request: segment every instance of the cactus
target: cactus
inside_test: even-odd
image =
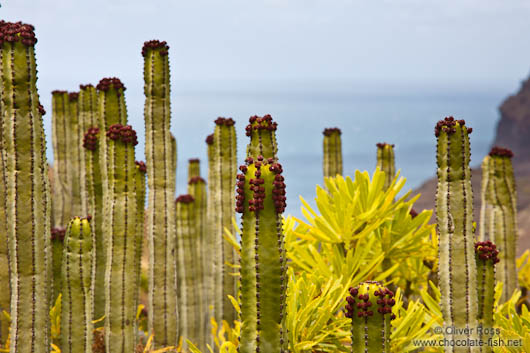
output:
[[[494,322],[493,319],[494,303],[495,281],[495,266],[499,261],[498,256],[499,252],[491,241],[475,242],[475,248],[477,268],[478,312],[478,318],[485,329],[492,330]],[[482,341],[487,341],[487,335],[481,335]],[[491,348],[486,345],[486,352],[492,352]]]
[[[170,130],[170,96],[168,48],[167,43],[155,40],[144,43],[142,54],[144,58],[144,92],[146,97],[144,113],[145,117],[145,150],[149,191],[148,204],[147,232],[149,252],[149,264],[148,323],[149,331],[154,333],[156,347],[171,345],[177,345],[177,305],[175,296],[176,290],[175,245],[175,212],[174,208],[175,180],[175,158],[173,158]]]
[[[6,182],[5,186],[7,231],[11,277],[11,331],[10,352],[48,352],[50,348],[49,335],[49,281],[51,260],[50,251],[51,226],[50,219],[50,195],[44,131],[42,118],[43,110],[40,105],[36,85],[36,63],[34,49],[36,41],[33,26],[20,23],[9,23],[0,21],[1,74],[3,125],[0,130],[4,132],[3,141]]]
[[[136,191],[136,204],[137,208],[136,213],[136,234],[135,236],[136,242],[135,246],[136,250],[135,260],[138,262],[134,265],[137,271],[135,288],[140,289],[141,267],[141,261],[143,253],[144,228],[145,210],[146,179],[145,175],[147,171],[146,164],[142,161],[136,161],[135,185]],[[136,308],[138,305],[138,301],[139,291],[136,292],[137,300]]]
[[[52,295],[50,299],[51,303],[55,303],[56,300],[61,293],[63,289],[62,280],[62,263],[64,248],[64,239],[66,231],[66,228],[56,228],[51,229],[52,262],[52,287],[53,285]]]
[[[235,215],[233,194],[235,186],[235,176],[237,172],[236,135],[233,119],[220,117],[214,121],[216,125],[212,139],[211,150],[209,148],[209,168],[210,168],[208,193],[212,199],[212,203],[208,210],[208,216],[209,232],[213,238],[206,241],[213,246],[213,287],[212,296],[214,308],[214,317],[217,322],[224,320],[231,324],[236,318],[236,312],[227,295],[236,296],[236,287],[237,277],[232,275],[233,269],[228,265],[236,262],[235,252],[232,246],[224,240],[223,236],[225,227],[233,232],[232,219]]]
[[[79,94],[78,92],[72,92],[68,94],[68,107],[67,130],[67,153],[68,163],[67,179],[68,191],[70,195],[70,214],[75,217],[87,216],[82,211],[81,177],[80,173],[81,167],[82,133],[79,118],[78,100]]]
[[[387,353],[391,352],[390,342],[391,328],[390,322],[396,317],[392,312],[392,308],[395,304],[394,293],[377,282],[373,281],[369,281],[361,283],[355,287],[349,289],[350,296],[346,298],[347,303],[345,316],[352,319],[351,334],[351,353]]]
[[[200,160],[197,158],[193,158],[188,160],[188,181],[195,177],[200,177]]]
[[[493,147],[489,155],[484,158],[482,165],[482,194],[479,240],[490,240],[499,246],[501,265],[497,267],[496,280],[503,283],[502,301],[508,300],[518,286],[518,282],[516,262],[517,232],[517,215],[515,182],[511,160],[513,153],[508,149]]]
[[[435,135],[437,139],[437,174],[438,178],[436,198],[436,206],[437,228],[439,243],[439,281],[441,296],[441,307],[445,327],[454,327],[464,333],[452,333],[457,330],[444,330],[446,340],[479,339],[476,332],[478,312],[477,289],[476,277],[477,272],[474,254],[473,211],[471,181],[471,175],[469,166],[470,154],[469,135],[472,130],[466,127],[464,120],[455,120],[452,116],[438,122],[435,128]],[[454,352],[478,352],[481,347],[456,347],[448,346],[445,351]],[[471,330],[465,331],[465,327]]]
[[[136,172],[134,147],[137,143],[136,132],[128,125],[115,124],[110,126],[106,134],[107,140],[107,151],[108,189],[103,192],[108,193],[104,198],[108,204],[108,213],[104,220],[103,226],[104,238],[107,242],[107,253],[105,279],[105,317],[105,344],[109,352],[133,352],[135,348],[136,336],[134,325],[136,311],[137,295],[133,289],[137,283],[137,271],[135,267],[139,263],[136,258],[137,206],[136,183],[135,176]]]
[[[94,258],[92,234],[89,219],[76,217],[69,222],[64,241],[64,250],[62,266],[62,281],[64,285],[61,310],[61,352],[70,353],[92,353],[93,321],[92,271]]]
[[[384,190],[387,190],[392,183],[396,173],[395,172],[394,148],[394,144],[381,143],[377,143],[377,166],[381,171],[385,172],[385,177]]]
[[[285,211],[285,185],[281,165],[277,163],[275,133],[276,125],[269,116],[261,118],[251,116],[247,134],[252,137],[247,151],[268,153],[267,159],[260,155],[255,158],[248,156],[245,165],[240,166],[241,174],[237,175],[236,211],[242,214],[240,287],[241,327],[239,353],[256,352],[286,352],[287,343],[282,329],[285,305],[286,275],[286,258],[284,250],[281,214]]]
[[[343,171],[342,155],[341,136],[341,130],[338,128],[326,128],[323,132],[324,137],[323,142],[323,167],[324,177],[334,177],[337,175],[342,175]]]

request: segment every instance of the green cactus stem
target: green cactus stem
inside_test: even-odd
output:
[[[390,340],[391,330],[391,321],[396,317],[392,312],[392,308],[395,304],[394,293],[377,282],[373,281],[369,281],[361,283],[355,287],[349,289],[350,295],[346,299],[347,303],[345,316],[352,319],[351,334],[351,353],[387,353],[391,352]]]
[[[144,91],[146,98],[144,111],[145,121],[145,150],[149,193],[148,202],[147,232],[149,253],[149,265],[148,322],[149,332],[154,333],[155,346],[159,347],[173,345],[177,346],[177,320],[175,250],[175,211],[174,207],[175,181],[175,159],[173,155],[170,130],[170,88],[169,77],[168,44],[164,42],[155,40],[144,43],[142,54],[144,58]]]
[[[172,164],[171,168],[173,173],[172,175],[172,179],[175,180],[176,180],[177,159],[177,144],[176,139],[173,134],[170,134],[171,144],[171,156]]]
[[[67,145],[68,170],[67,175],[67,179],[68,191],[70,195],[70,214],[75,217],[82,217],[87,216],[82,211],[81,177],[80,173],[81,169],[81,163],[82,137],[81,124],[79,120],[79,108],[78,104],[79,92],[72,92],[68,94]]]
[[[188,160],[188,182],[191,178],[196,177],[200,177],[200,160],[196,158],[194,158]]]
[[[224,320],[231,324],[236,318],[236,312],[228,296],[236,297],[237,277],[233,275],[234,269],[228,264],[234,264],[236,260],[235,252],[232,246],[224,240],[223,234],[225,227],[233,232],[232,219],[235,215],[234,208],[233,191],[235,187],[235,176],[237,172],[236,135],[233,119],[220,117],[215,120],[216,127],[213,134],[209,165],[212,171],[210,178],[208,193],[212,199],[212,207],[208,209],[208,217],[209,231],[213,239],[208,240],[213,246],[212,252],[213,268],[213,300],[215,320],[219,323]]]
[[[137,293],[134,289],[137,284],[137,269],[135,268],[139,263],[136,258],[137,206],[136,183],[135,177],[136,171],[134,147],[137,143],[136,132],[128,125],[115,124],[110,126],[106,133],[108,158],[107,162],[108,174],[108,193],[105,197],[106,202],[109,202],[108,213],[104,219],[103,227],[104,237],[107,241],[107,252],[105,282],[105,301],[106,305],[105,316],[105,344],[108,352],[133,352],[135,348],[136,337],[135,324]]]
[[[250,137],[250,142],[247,147],[247,157],[251,157],[256,158],[261,155],[264,159],[272,158],[277,159],[276,155],[278,149],[275,132],[277,128],[277,123],[273,121],[271,116],[267,114],[263,117],[253,116],[249,118],[249,123],[246,127],[246,136]]]
[[[473,211],[471,180],[471,175],[469,166],[470,154],[469,135],[472,130],[466,127],[464,120],[455,120],[452,116],[438,122],[435,128],[435,135],[437,139],[437,174],[438,178],[436,198],[436,206],[437,228],[439,243],[439,281],[441,296],[441,307],[445,327],[455,327],[459,330],[444,330],[446,339],[451,340],[479,339],[476,331],[478,312],[477,287],[477,272],[474,254]],[[452,352],[479,352],[481,347],[456,347],[448,346],[445,351]]]
[[[326,128],[323,132],[324,137],[323,142],[323,167],[324,177],[336,177],[336,175],[342,175],[343,171],[342,153],[341,136],[341,130],[338,128]]]
[[[394,145],[385,143],[377,143],[377,166],[381,171],[385,172],[385,177],[384,190],[387,190],[392,183],[396,173],[395,170]]]
[[[141,261],[143,253],[144,228],[145,208],[146,184],[146,177],[147,167],[143,161],[135,161],[136,166],[135,181],[137,207],[136,214],[136,233],[135,237],[136,241],[135,248],[136,246],[136,254],[135,258],[137,263],[134,265],[137,271],[136,278],[136,284],[135,288],[140,288],[141,268]],[[139,292],[137,289],[136,295],[137,302],[136,306],[138,306]]]
[[[76,217],[69,223],[64,240],[64,251],[62,265],[63,286],[61,317],[61,352],[70,353],[92,353],[93,329],[93,323],[92,271],[94,256],[92,234],[89,219]]]
[[[64,239],[66,231],[66,228],[52,228],[51,231],[52,258],[52,278],[53,288],[52,292],[51,303],[55,303],[56,300],[63,290],[62,277],[62,263],[64,246]]]
[[[493,147],[489,155],[484,158],[482,165],[482,193],[481,214],[479,230],[479,240],[490,240],[497,244],[500,252],[499,256],[501,263],[497,267],[496,280],[503,283],[502,301],[508,300],[518,286],[518,282],[516,262],[517,232],[517,207],[515,182],[511,160],[513,153],[508,149],[497,147]]]
[[[493,319],[494,303],[495,275],[495,265],[500,261],[498,257],[499,252],[491,241],[475,242],[475,248],[477,268],[478,306],[478,318],[483,327],[488,330],[492,330],[494,323]],[[481,338],[485,343],[490,336],[481,334]],[[485,346],[485,352],[492,352],[492,348],[488,346]]]
[[[207,146],[208,166],[208,195],[206,203],[206,227],[204,239],[204,243],[209,245],[203,249],[211,249],[211,244],[213,244],[215,237],[213,231],[216,225],[215,221],[217,216],[211,211],[214,206],[214,199],[210,194],[213,190],[217,190],[216,186],[219,178],[213,177],[218,173],[214,166],[215,166],[215,155],[214,134],[211,134],[206,137],[205,141]],[[209,305],[207,308],[206,317],[206,326],[210,328],[211,317],[215,317],[215,287],[214,262],[212,256],[204,256],[204,280],[205,294],[204,298]],[[211,346],[213,345],[213,338],[209,337],[205,343]],[[219,318],[221,316],[220,310],[218,311]]]
[[[1,73],[3,125],[0,130],[4,132],[3,141],[5,164],[5,174],[7,182],[5,186],[7,231],[11,277],[11,331],[10,352],[48,352],[50,348],[49,335],[49,319],[50,273],[51,259],[50,250],[51,232],[49,181],[48,177],[44,131],[42,117],[43,113],[36,87],[36,64],[34,48],[36,41],[33,25],[19,23],[9,23],[1,21],[0,26]]]

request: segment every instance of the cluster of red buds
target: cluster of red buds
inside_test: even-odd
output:
[[[475,243],[475,251],[479,259],[484,261],[485,262],[491,259],[494,265],[500,261],[498,257],[499,252],[496,248],[496,245],[492,243],[492,242],[488,240],[489,241],[479,242]]]
[[[46,113],[46,112],[44,108],[40,103],[38,106],[38,110],[41,115],[45,115]]]
[[[350,295],[346,298],[347,304],[345,307],[346,311],[345,316],[352,319],[354,317],[355,307],[357,310],[357,317],[369,317],[374,315],[373,310],[370,310],[372,304],[368,293],[363,294],[359,294],[359,287],[353,287],[349,289]],[[390,290],[381,286],[380,289],[374,291],[374,295],[378,298],[376,302],[378,306],[377,311],[380,315],[391,314],[391,320],[395,319],[395,315],[392,312],[392,308],[395,304],[394,293]],[[376,282],[364,282],[367,283],[378,283]],[[357,298],[359,301],[355,302]]]
[[[250,185],[250,190],[253,191],[253,198],[249,202],[249,212],[256,212],[264,209],[265,189],[264,185],[264,180],[261,176],[261,167],[263,164],[263,156],[260,155],[257,159],[257,161],[254,161],[251,156],[247,158],[247,163],[251,164],[253,163],[256,168],[255,175],[254,173],[255,178],[251,178],[249,181]]]
[[[282,174],[281,174],[283,170],[281,164],[277,163],[271,163],[270,169],[275,175],[273,183],[272,198],[274,202],[275,208],[277,213],[284,213],[286,206],[286,186],[284,182],[284,178]]]
[[[27,46],[33,46],[37,41],[34,31],[34,26],[29,24],[25,24],[21,22],[12,23],[10,22],[6,22],[2,20],[0,23],[0,47],[5,42],[13,43],[19,41],[23,44]]]
[[[119,78],[113,77],[111,78],[105,78],[101,79],[97,86],[96,85],[97,90],[104,91],[108,91],[111,87],[118,91],[121,88],[124,92],[126,89],[125,87]]]
[[[495,156],[512,158],[514,155],[514,154],[510,149],[506,148],[498,147],[499,146],[494,146],[489,153],[489,156]]]
[[[435,136],[438,137],[442,131],[446,132],[448,134],[452,134],[456,132],[456,123],[463,127],[466,123],[464,119],[459,120],[455,120],[454,117],[450,116],[451,117],[447,117],[442,120],[438,121],[435,127]],[[470,134],[473,132],[472,128],[467,128],[467,133]]]
[[[234,126],[235,122],[232,118],[229,118],[219,117],[214,121],[216,125]]]
[[[83,143],[83,147],[87,149],[92,151],[96,150],[98,141],[99,128],[97,127],[92,127],[88,129],[88,131],[84,134]]]
[[[212,134],[207,136],[205,141],[206,141],[207,144],[212,145],[214,142],[214,135]]]
[[[187,161],[190,163],[200,163],[200,159],[198,158],[192,158]]]
[[[51,239],[52,241],[57,240],[63,243],[66,232],[66,229],[61,227],[55,227],[51,229]]]
[[[388,145],[391,146],[392,148],[396,146],[393,144],[389,144],[385,142],[381,143],[378,143],[376,144],[377,148],[381,149],[386,148],[384,147]]]
[[[411,217],[411,218],[415,218],[418,214],[417,211],[412,208],[411,209],[409,212],[409,213]]]
[[[197,176],[190,178],[190,179],[188,183],[189,184],[206,183],[206,182],[203,178],[199,176]]]
[[[80,90],[84,90],[92,87],[94,86],[91,84],[80,84],[79,86]]]
[[[146,171],[147,171],[145,162],[141,161],[135,161],[135,163],[140,172],[144,173],[145,175]]]
[[[325,128],[323,132],[323,135],[326,136],[330,136],[334,133],[339,133],[337,134],[341,135],[341,130],[337,127],[333,127],[335,128]]]
[[[188,194],[185,194],[181,195],[176,198],[176,202],[179,203],[190,203],[194,202],[194,198],[192,195]]]
[[[73,102],[78,100],[79,94],[78,92],[70,92],[68,95],[70,103],[71,102]]]
[[[242,164],[239,168],[242,173],[241,174],[237,174],[236,179],[237,179],[236,186],[237,186],[236,193],[237,193],[236,198],[236,206],[235,211],[238,213],[243,213],[244,211],[244,202],[245,198],[244,191],[245,179],[245,175],[247,171],[247,166]]]
[[[64,94],[69,92],[62,90],[54,90],[53,92],[52,90],[52,95],[59,94]]]
[[[256,116],[251,116],[249,119],[249,124],[245,127],[246,132],[246,136],[251,136],[252,129],[257,130],[261,130],[276,131],[277,127],[277,123],[272,121],[272,116],[268,114],[262,117]]]
[[[112,124],[106,134],[111,140],[120,140],[127,145],[129,143],[135,146],[138,144],[136,132],[134,131],[130,125]]]
[[[152,40],[144,42],[142,49],[142,57],[146,55],[148,50],[151,49],[157,49],[161,48],[162,50],[159,51],[160,55],[164,56],[168,54],[169,46],[168,46],[166,41]]]

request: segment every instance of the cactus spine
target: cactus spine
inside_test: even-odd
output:
[[[44,131],[42,119],[43,110],[40,105],[36,85],[36,65],[34,47],[36,40],[33,26],[20,23],[8,23],[1,21],[0,26],[0,45],[2,61],[2,87],[3,133],[6,179],[6,205],[7,235],[10,259],[11,283],[11,331],[10,352],[48,352],[50,348],[49,337],[49,280],[51,260],[50,255],[50,201]]]
[[[61,351],[67,353],[92,353],[93,312],[92,307],[92,264],[94,257],[92,233],[89,220],[76,217],[69,223],[64,240],[64,250],[62,268],[63,281],[64,285],[62,300],[61,334],[62,342]]]
[[[166,42],[154,41],[145,42],[142,52],[144,59],[144,92],[146,97],[144,113],[145,117],[145,149],[149,192],[148,206],[147,230],[149,253],[149,262],[148,325],[149,331],[154,333],[157,347],[177,344],[177,305],[175,296],[176,290],[175,245],[175,212],[174,208],[175,178],[175,163],[172,153],[172,147],[170,131],[170,94],[168,48]]]
[[[477,268],[478,277],[477,278],[478,300],[478,318],[485,329],[490,330],[493,328],[494,293],[495,285],[495,266],[499,261],[498,256],[499,252],[491,241],[475,242],[475,248]],[[492,352],[491,347],[485,345],[485,352]],[[481,334],[481,338],[485,343],[489,337]]]
[[[516,262],[517,232],[517,215],[515,182],[511,160],[513,153],[507,149],[494,147],[484,159],[482,165],[483,178],[482,183],[482,196],[480,227],[480,239],[492,241],[499,246],[501,264],[497,267],[496,280],[503,282],[503,291],[501,300],[508,300],[518,286],[518,282]]]
[[[385,172],[385,177],[384,190],[387,190],[392,183],[396,173],[395,171],[394,148],[394,144],[381,143],[377,143],[377,166],[381,171]]]
[[[236,211],[242,214],[241,260],[240,279],[240,303],[241,311],[240,315],[241,327],[239,352],[243,353],[256,352],[286,352],[286,343],[282,327],[284,314],[286,281],[285,282],[286,258],[284,251],[281,213],[285,210],[285,187],[281,166],[277,161],[276,153],[277,149],[275,137],[276,124],[269,115],[261,118],[255,116],[250,118],[250,123],[247,127],[247,135],[252,137],[247,150],[248,154],[245,165],[240,166],[241,174],[237,175]],[[253,153],[260,153],[254,158]]]
[[[108,352],[131,352],[135,351],[136,334],[134,327],[137,298],[133,289],[136,285],[137,273],[135,266],[139,263],[136,258],[137,206],[136,183],[135,176],[136,172],[134,147],[137,143],[136,132],[128,125],[114,124],[107,130],[107,148],[108,188],[106,192],[105,200],[109,203],[108,214],[104,219],[103,228],[104,236],[107,241],[107,255],[105,279],[105,302],[106,306],[105,335],[105,344]]]
[[[465,127],[465,120],[457,120],[450,117],[438,122],[435,129],[435,134],[437,138],[437,172],[438,180],[436,198],[436,207],[437,227],[439,243],[439,282],[441,294],[441,307],[445,327],[455,327],[461,330],[468,328],[467,334],[452,334],[445,330],[445,338],[449,340],[479,339],[476,331],[478,312],[477,289],[477,272],[474,254],[473,213],[472,194],[469,165],[470,155],[469,135],[472,130]],[[481,347],[458,347],[448,346],[445,351],[452,352],[478,352]]]
[[[213,136],[210,165],[212,170],[208,193],[212,199],[212,207],[208,209],[208,221],[212,238],[210,244],[213,244],[213,278],[214,282],[213,299],[215,320],[219,323],[224,320],[231,324],[236,318],[236,312],[227,295],[236,296],[236,288],[237,278],[233,274],[233,270],[228,264],[236,263],[235,251],[229,243],[224,241],[224,227],[233,232],[232,219],[235,215],[233,194],[235,186],[235,178],[237,171],[236,136],[233,118],[220,118],[215,120],[216,125]]]
[[[343,170],[342,154],[341,137],[341,130],[338,128],[326,128],[323,132],[324,137],[323,144],[323,152],[324,156],[323,161],[323,165],[324,177],[336,177],[337,174],[342,176]]]
[[[360,285],[349,289],[350,296],[346,298],[347,302],[345,316],[352,319],[351,336],[351,353],[387,353],[391,352],[390,343],[391,328],[390,321],[396,317],[392,312],[392,307],[395,304],[394,293],[377,282],[369,281],[358,284]]]

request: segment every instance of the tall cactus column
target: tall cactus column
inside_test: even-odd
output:
[[[281,164],[277,163],[276,152],[277,148],[274,133],[276,125],[269,116],[261,118],[252,116],[246,133],[252,138],[247,150],[248,156],[245,165],[240,166],[241,174],[237,175],[236,211],[242,214],[240,287],[241,327],[239,353],[257,352],[272,353],[285,352],[287,343],[282,327],[284,317],[286,280],[285,275],[286,268],[282,227],[282,214],[286,208],[285,187]],[[256,152],[266,154],[266,158],[260,153],[255,159],[251,155]]]
[[[335,177],[337,174],[342,175],[343,171],[342,153],[341,136],[341,130],[338,128],[326,128],[323,132],[324,137],[323,144],[323,165],[324,177]]]
[[[511,160],[513,154],[510,150],[498,147],[494,147],[484,159],[482,165],[483,178],[482,183],[480,230],[480,240],[490,240],[499,246],[499,257],[501,261],[497,267],[496,280],[503,282],[503,291],[501,300],[505,301],[509,299],[518,285],[516,261],[517,235],[517,215],[515,182]]]
[[[396,174],[395,169],[394,148],[394,144],[381,143],[377,143],[377,166],[381,171],[385,172],[385,179],[384,188],[386,191],[391,184]]]
[[[78,92],[72,92],[68,94],[68,116],[67,155],[69,160],[68,164],[69,166],[67,176],[71,203],[70,206],[70,214],[75,217],[83,217],[87,215],[82,213],[81,177],[80,175],[81,165],[82,138],[81,131],[81,125],[80,121],[78,100],[79,94]]]
[[[105,314],[105,344],[108,352],[131,352],[135,351],[136,334],[134,327],[136,311],[137,295],[135,290],[137,283],[137,269],[135,268],[139,263],[136,258],[137,207],[136,182],[135,177],[136,171],[134,147],[137,143],[136,132],[128,125],[115,124],[111,126],[107,132],[107,142],[108,188],[105,200],[109,202],[108,213],[104,220],[103,227],[104,236],[107,240],[107,251],[105,283],[105,301],[106,305]]]
[[[498,257],[499,252],[491,241],[475,242],[475,247],[477,268],[478,306],[478,317],[483,327],[489,330],[493,327],[494,323],[493,319],[494,303],[495,281],[495,265],[500,261]],[[489,335],[480,333],[482,341],[487,342]],[[483,352],[487,353],[492,352],[492,348],[488,346],[485,346]]]
[[[10,258],[11,282],[11,333],[10,352],[48,352],[50,348],[49,335],[49,268],[51,264],[50,251],[50,201],[44,130],[36,84],[36,65],[34,47],[36,40],[33,26],[20,23],[1,23],[0,28],[0,48],[2,52],[2,108],[4,115],[3,123],[6,176],[7,234]]]
[[[156,347],[172,345],[177,345],[177,314],[176,289],[175,246],[175,207],[174,203],[175,185],[175,174],[170,131],[170,94],[168,48],[166,42],[154,41],[145,42],[142,52],[144,59],[144,92],[146,97],[144,113],[145,117],[145,148],[149,194],[148,201],[147,235],[148,239],[149,259],[148,326],[150,332],[154,333]]]
[[[456,330],[445,330],[445,338],[449,340],[457,340],[478,339],[476,330],[478,313],[477,288],[477,273],[474,249],[472,189],[470,179],[471,175],[469,166],[470,154],[469,134],[472,130],[466,127],[464,120],[457,120],[450,117],[438,122],[435,128],[435,134],[437,138],[437,172],[438,180],[436,198],[436,207],[437,227],[439,243],[439,283],[441,294],[441,307],[445,327],[455,327],[463,331],[467,328],[471,329],[465,334],[450,334]],[[481,347],[460,347],[446,346],[446,352],[479,352]]]
[[[136,307],[138,303],[140,291],[141,267],[141,261],[143,253],[143,248],[145,217],[145,207],[146,185],[146,175],[147,169],[145,163],[142,161],[136,161],[135,185],[136,191],[136,205],[137,209],[136,214],[136,233],[135,237],[136,241],[136,256],[135,258],[137,262],[135,265],[137,272],[136,284],[135,288],[137,288],[135,293],[137,302]]]

